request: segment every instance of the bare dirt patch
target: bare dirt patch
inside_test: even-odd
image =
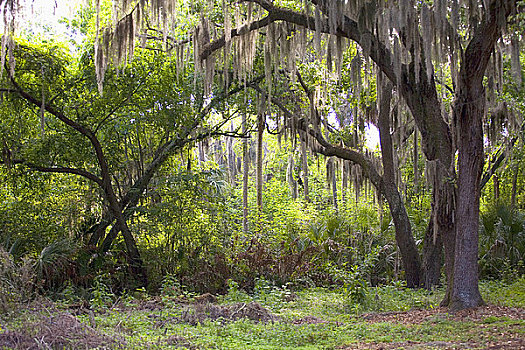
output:
[[[386,322],[391,322],[405,324],[419,324],[426,321],[431,321],[440,318],[457,321],[471,321],[475,322],[484,320],[488,317],[505,317],[510,319],[525,320],[525,309],[505,307],[493,305],[487,305],[476,308],[459,311],[453,314],[449,313],[447,308],[439,308],[427,310],[412,310],[404,312],[367,313],[360,317],[364,320],[371,323]]]
[[[464,310],[454,313],[449,313],[447,308],[438,308],[430,310],[413,310],[406,312],[369,313],[361,316],[363,320],[372,323],[388,322],[409,325],[420,324],[426,322],[434,322],[441,319],[458,322],[473,322],[478,324],[472,328],[473,338],[467,342],[450,342],[446,341],[418,342],[411,341],[386,343],[361,343],[351,344],[339,347],[346,350],[361,349],[372,349],[376,350],[383,349],[508,349],[525,350],[525,334],[518,332],[509,332],[512,328],[523,327],[520,322],[505,324],[504,329],[492,326],[492,322],[500,318],[519,321],[525,320],[525,309],[514,308],[490,305]]]

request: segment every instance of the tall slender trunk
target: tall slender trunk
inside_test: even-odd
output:
[[[418,146],[418,132],[416,127],[414,130],[414,136],[413,157],[413,163],[414,183],[414,194],[417,195],[418,193],[419,173],[418,163],[419,159]]]
[[[497,201],[499,200],[500,192],[500,185],[499,178],[495,173],[493,176],[493,186],[494,196],[494,200]]]
[[[334,159],[334,165],[333,163],[334,169],[332,173],[332,180],[331,178],[332,184],[332,196],[334,208],[337,212],[338,210],[338,204],[337,185],[337,175],[336,171],[337,165],[337,163]]]
[[[249,168],[248,151],[248,147],[247,126],[246,114],[245,111],[242,115],[242,132],[245,137],[243,140],[243,193],[242,197],[243,203],[243,231],[245,235],[248,233],[248,186]]]
[[[231,185],[234,186],[236,185],[236,181],[237,171],[235,155],[234,150],[234,139],[231,137],[227,137],[226,148],[227,146],[227,158],[229,178]],[[234,133],[234,128],[233,121],[230,126],[230,132]]]
[[[511,205],[514,209],[516,205],[517,181],[519,173],[519,167],[517,163],[513,166],[514,173],[513,171],[513,173],[511,193]]]
[[[349,165],[347,161],[343,159],[342,164],[342,176],[341,174],[342,182],[341,190],[342,192],[342,202],[343,208],[346,204],[348,185],[348,169]]]
[[[295,200],[297,199],[297,194],[298,190],[297,187],[297,182],[294,178],[294,165],[293,150],[292,152],[289,156],[286,175],[287,181],[292,199]]]
[[[308,202],[310,201],[309,190],[309,175],[308,162],[306,145],[306,141],[301,139],[301,157],[302,161],[303,179],[304,193],[305,201]]]
[[[379,115],[378,123],[380,135],[380,142],[382,157],[384,175],[383,176],[383,192],[388,203],[395,227],[395,235],[397,244],[402,257],[402,261],[404,266],[406,279],[408,287],[419,287],[421,283],[421,266],[418,251],[411,230],[411,225],[401,196],[396,185],[394,163],[393,146],[390,131],[390,104],[392,93],[392,84],[389,82],[383,82],[381,89]]]
[[[263,188],[263,137],[265,122],[265,116],[263,113],[259,113],[258,118],[257,142],[256,161],[256,191],[257,207],[259,211],[259,216],[260,216],[263,204],[262,196]]]

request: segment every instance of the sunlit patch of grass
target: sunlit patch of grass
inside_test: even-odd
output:
[[[480,283],[480,290],[486,302],[502,306],[525,308],[525,276],[521,276],[521,277],[510,283],[503,281],[495,280],[497,281],[484,281]]]

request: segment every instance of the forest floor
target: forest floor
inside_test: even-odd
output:
[[[397,286],[370,288],[365,299],[357,304],[350,301],[343,291],[318,288],[295,291],[266,285],[249,294],[233,288],[227,295],[216,298],[210,295],[198,296],[187,293],[183,295],[150,297],[145,294],[118,298],[105,305],[89,306],[85,302],[41,299],[22,305],[0,314],[0,349],[84,349],[88,348],[111,349],[525,349],[525,278],[519,278],[514,283],[484,282],[480,287],[488,305],[451,314],[446,309],[438,307],[443,291],[406,290]]]

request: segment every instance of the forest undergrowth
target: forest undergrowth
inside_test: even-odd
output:
[[[513,282],[485,281],[480,285],[487,305],[453,314],[438,306],[444,292],[440,288],[432,291],[406,289],[400,284],[393,283],[387,286],[367,288],[363,297],[358,303],[343,289],[311,288],[296,290],[287,286],[277,287],[264,280],[258,280],[252,292],[246,293],[231,281],[227,294],[218,296],[188,292],[166,279],[161,295],[151,296],[140,290],[117,297],[100,283],[89,302],[81,301],[66,293],[56,301],[40,297],[31,302],[18,304],[1,315],[0,349],[71,349],[88,348],[111,349],[402,349],[525,349],[525,278],[521,277]]]

